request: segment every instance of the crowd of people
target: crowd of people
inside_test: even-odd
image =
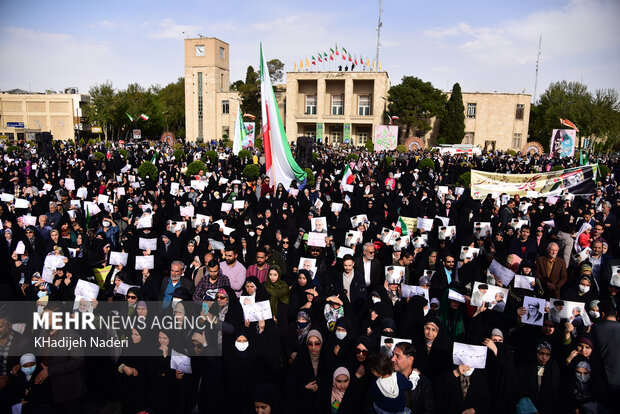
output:
[[[125,146],[76,146],[56,143],[53,157],[40,158],[35,148],[22,143],[22,154],[3,153],[0,162],[0,215],[3,238],[0,243],[0,300],[0,410],[19,405],[23,412],[85,412],[85,406],[99,402],[119,402],[124,413],[489,413],[608,413],[620,411],[620,324],[618,320],[620,276],[620,164],[616,156],[602,156],[597,162],[609,166],[610,174],[598,174],[592,194],[546,198],[498,194],[475,200],[469,188],[456,185],[459,176],[470,169],[511,174],[543,172],[580,165],[577,159],[487,152],[480,156],[441,156],[431,152],[373,153],[353,147],[318,147],[311,166],[315,174],[304,183],[271,183],[258,150],[249,158],[239,158],[223,146],[216,147],[217,158],[205,157],[207,146],[185,144],[180,159],[167,144],[141,142]],[[10,302],[30,302],[41,311],[55,302],[80,301],[75,289],[81,280],[100,286],[88,303],[122,302],[128,315],[144,319],[160,313],[183,314],[195,311],[211,321],[218,320],[219,334],[196,330],[179,339],[165,330],[132,329],[115,335],[129,339],[132,354],[112,349],[107,356],[90,357],[48,349],[38,353],[28,349],[26,337],[37,334],[10,312]],[[191,372],[172,367],[172,353],[189,356]],[[258,320],[250,321],[246,303],[268,303]],[[157,173],[139,176],[137,168],[145,161],[154,161]],[[207,168],[188,176],[188,163],[203,158]],[[257,163],[261,172],[257,178],[243,175],[246,164]],[[215,342],[222,356],[204,355],[204,349]],[[425,225],[407,226],[400,218],[414,218]],[[80,335],[66,330],[46,335]],[[341,182],[347,166],[353,177]]]

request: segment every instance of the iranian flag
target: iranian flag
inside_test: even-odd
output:
[[[299,189],[303,189],[306,183],[307,174],[302,170],[294,159],[292,155],[278,108],[269,74],[266,61],[263,54],[261,43],[260,50],[261,107],[262,111],[262,125],[263,141],[265,160],[265,167],[267,175],[271,178],[271,186],[282,184],[286,190],[289,188],[292,181],[296,179]]]
[[[579,131],[575,124],[569,120],[560,118],[560,121],[562,125],[569,127],[579,132]]]
[[[353,163],[349,163],[346,167],[342,177],[341,184],[346,185],[350,185],[355,181],[355,177],[353,174],[352,169]]]
[[[131,115],[126,112],[127,117],[129,118],[132,123],[134,120],[134,119]]]
[[[398,220],[396,224],[395,231],[399,232],[402,235],[408,235],[408,231],[407,226],[403,219],[399,216]]]
[[[397,116],[391,116],[390,119],[390,125],[393,125],[393,121],[395,120],[399,120],[399,117]]]
[[[246,141],[247,133],[243,119],[241,114],[241,110],[239,101],[238,100],[237,111],[237,115],[234,128],[233,148],[232,149],[234,155],[238,155],[242,148],[244,141]]]
[[[146,121],[150,120],[149,119],[149,116],[143,113],[143,114],[140,115],[140,118]]]

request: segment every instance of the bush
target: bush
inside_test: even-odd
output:
[[[84,138],[80,138],[79,140],[79,144],[82,148],[85,144],[85,142]]]
[[[88,145],[90,146],[94,146],[95,144],[95,140],[92,138],[91,137],[88,141]]]
[[[434,161],[428,158],[422,158],[424,159],[420,159],[417,165],[418,169],[422,170],[423,169],[426,167],[435,170],[435,165]]]
[[[345,160],[346,162],[350,162],[351,160],[356,161],[358,160],[359,156],[356,154],[352,153],[347,155]]]
[[[505,154],[511,156],[516,156],[517,154],[518,153],[514,150],[509,150],[505,151]]]
[[[174,144],[173,147],[174,150],[178,150],[183,148],[183,144],[179,142],[178,142]]]
[[[93,153],[96,160],[100,161],[104,160],[105,156],[106,155],[101,152],[97,151]]]
[[[244,168],[242,172],[243,175],[247,178],[252,180],[257,178],[259,176],[260,172],[260,168],[258,165],[254,164],[249,164],[244,167]]]
[[[445,145],[446,143],[446,142],[445,138],[441,137],[440,139],[439,137],[437,144],[440,145]]]
[[[313,152],[312,155],[312,160],[315,161],[320,157],[320,154],[315,152]]]
[[[208,157],[211,163],[211,164],[215,164],[216,161],[218,156],[216,151],[210,150],[203,155],[203,161],[205,161]]]
[[[176,161],[178,161],[183,158],[185,157],[185,152],[181,149],[176,149],[173,153],[173,155]],[[175,145],[176,147],[176,144]]]
[[[158,173],[158,169],[157,168],[154,164],[149,161],[145,161],[139,166],[138,170],[138,174],[144,179],[147,175],[151,177],[151,178],[155,178],[156,177]]]
[[[248,159],[252,157],[252,153],[248,150],[244,150],[246,149],[239,151],[238,156],[240,159],[247,158],[249,158]]]
[[[263,139],[261,138],[256,138],[255,140],[254,147],[262,151],[263,149]]]
[[[409,151],[408,150],[406,146],[404,145],[398,145],[396,148],[397,151],[401,153],[405,153]]]
[[[386,163],[387,168],[388,167],[392,164],[393,160],[393,157],[389,156],[386,156],[384,159]]]
[[[118,150],[119,154],[123,157],[121,158],[127,159],[127,150],[124,149],[120,149]]]
[[[199,144],[198,142],[198,147],[203,148],[203,149],[208,147],[208,144],[204,142],[200,142]]]
[[[367,151],[372,152],[374,151],[374,145],[372,141],[371,140],[367,140],[365,143],[365,147]]]
[[[189,177],[196,175],[202,170],[207,173],[208,169],[207,165],[203,162],[199,160],[197,160],[190,163],[187,168],[186,175]]]
[[[551,171],[559,171],[564,169],[564,166],[560,165],[554,165],[551,169]]]
[[[471,181],[471,172],[469,171],[461,174],[458,178],[456,182],[456,185],[460,187],[470,187]]]
[[[112,143],[110,141],[106,141],[105,144],[104,144],[107,149],[110,149],[112,147]]]
[[[604,164],[600,164],[599,167],[599,177],[596,178],[599,179],[606,178],[607,176],[610,172],[610,170],[608,166]]]
[[[314,172],[309,168],[304,168],[305,173],[306,171],[307,177],[306,187],[311,187],[315,185],[316,181]]]
[[[12,146],[7,147],[6,152],[8,154],[14,155],[16,154],[20,154],[22,151],[23,150],[19,147],[14,145],[10,145]]]

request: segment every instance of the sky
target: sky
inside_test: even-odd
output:
[[[258,68],[260,41],[267,59],[277,58],[285,63],[285,70],[292,71],[294,62],[338,46],[345,47],[351,54],[373,59],[376,53],[379,1],[360,0],[316,1],[278,0],[260,2],[196,0],[161,1],[157,0],[85,1],[0,0],[0,90],[18,88],[35,91],[59,90],[76,85],[85,94],[92,85],[109,81],[121,90],[134,81],[145,87],[155,84],[164,86],[184,76],[184,37],[216,37],[230,44],[230,80],[244,79],[248,64]],[[537,90],[538,97],[553,81],[582,81],[589,89],[612,88],[620,90],[620,0],[530,0],[508,1],[486,0],[383,0],[380,60],[393,85],[400,83],[403,76],[416,76],[443,90],[450,90],[456,81],[465,92],[487,92],[534,93],[536,64],[540,36],[542,41]]]

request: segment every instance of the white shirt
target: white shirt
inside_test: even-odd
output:
[[[350,288],[354,274],[354,272],[351,272],[350,276],[347,276],[347,274],[343,272],[343,288],[346,289],[348,298],[350,301]]]
[[[371,283],[371,267],[372,261],[368,261],[364,258],[363,258],[364,274],[366,287],[369,287]]]

